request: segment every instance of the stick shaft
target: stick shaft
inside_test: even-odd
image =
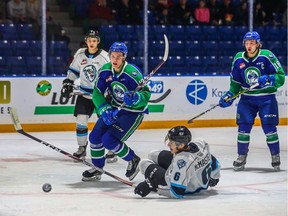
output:
[[[253,89],[259,85],[258,83],[255,84],[250,87],[251,88],[245,89],[236,94],[232,97],[227,100],[228,101],[232,100],[238,97],[242,94],[247,92]],[[220,106],[219,103],[218,103],[207,110],[194,117],[189,120],[188,119],[188,124],[192,123],[192,121],[201,116],[214,109],[219,106]]]
[[[48,147],[56,151],[82,163],[92,168],[94,168],[102,173],[107,175],[129,186],[134,187],[133,183],[124,179],[121,178],[98,167],[97,167],[92,164],[69,153],[59,148],[40,139],[24,131],[22,128],[16,112],[15,108],[11,108],[10,111],[11,117],[15,128],[17,132],[31,139]]]

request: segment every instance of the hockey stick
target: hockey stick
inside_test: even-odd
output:
[[[171,92],[171,89],[168,89],[165,93],[158,98],[157,98],[153,100],[149,100],[150,103],[158,103],[165,99]]]
[[[100,172],[109,176],[113,178],[122,183],[132,187],[135,187],[133,183],[110,173],[98,167],[97,167],[90,163],[84,160],[74,156],[71,154],[53,145],[48,143],[29,134],[23,130],[19,120],[18,116],[16,112],[16,109],[12,107],[10,110],[11,119],[12,119],[14,126],[17,132],[29,138],[46,146],[56,151],[82,163],[92,168],[94,168]]]
[[[255,84],[250,87],[251,88],[245,89],[236,94],[232,97],[226,100],[227,102],[234,99],[238,97],[242,94],[251,90],[259,85],[260,84],[256,83]],[[214,109],[219,106],[221,105],[219,103],[213,106],[209,109],[192,118],[189,121],[188,119],[188,124],[192,123],[193,121],[194,120],[199,117]]]
[[[165,93],[158,98],[151,100],[148,101],[151,103],[158,103],[165,99],[171,92],[171,89],[168,89]],[[71,94],[76,95],[92,95],[90,94],[81,92],[77,91],[78,92],[74,92]]]
[[[169,43],[166,35],[164,33],[165,48],[164,55],[160,62],[159,63],[148,75],[137,87],[134,91],[133,94],[134,94],[140,90],[144,85],[146,85],[149,80],[159,69],[166,61],[168,57],[169,49]],[[125,105],[126,105],[124,101],[114,112],[113,114],[114,118]]]

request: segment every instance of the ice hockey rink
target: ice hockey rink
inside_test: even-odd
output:
[[[287,216],[287,126],[279,126],[278,129],[281,146],[281,172],[274,172],[271,166],[270,154],[265,142],[265,137],[261,127],[254,127],[251,134],[251,143],[245,171],[239,172],[234,172],[231,166],[237,155],[236,150],[237,127],[211,128],[191,128],[193,137],[203,137],[210,145],[211,151],[218,159],[222,166],[220,182],[216,187],[207,191],[192,195],[180,200],[168,199],[152,193],[145,198],[135,195],[132,188],[104,174],[100,182],[81,182],[82,171],[91,168],[81,163],[76,163],[70,158],[44,145],[17,133],[0,133],[0,216],[84,216],[93,215],[98,216],[111,215],[115,216],[138,215],[153,216],[151,215],[180,216],[192,215],[197,216],[243,216]],[[155,149],[165,149],[163,142],[167,129],[159,130],[138,130],[127,142],[137,153],[141,158],[146,158],[149,151]],[[33,132],[32,135],[70,153],[74,152],[77,148],[75,132]],[[104,169],[113,174],[125,179],[126,162],[119,159],[117,163],[107,164]],[[43,183],[51,183],[52,191],[48,193],[42,191]],[[133,181],[137,183],[143,180],[143,176],[139,173]],[[90,163],[90,157],[86,158]]]

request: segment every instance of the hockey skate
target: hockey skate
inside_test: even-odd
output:
[[[104,174],[94,168],[87,170],[82,173],[82,181],[97,181],[101,180],[101,175]]]
[[[78,157],[80,159],[86,160],[85,159],[86,154],[86,150],[88,143],[88,141],[85,146],[79,146],[77,151],[74,153],[73,152],[73,156]],[[75,162],[79,162],[80,161],[74,160]]]
[[[278,154],[274,155],[272,155],[272,160],[271,164],[274,169],[274,171],[280,171],[280,166],[281,162],[280,161],[280,155]]]
[[[240,171],[244,170],[246,162],[247,155],[238,155],[238,158],[233,162],[233,166],[235,167],[233,167],[234,171]]]
[[[108,163],[112,163],[117,162],[118,158],[117,160],[117,155],[113,152],[112,151],[108,151],[108,152],[105,156],[107,164]]]
[[[133,180],[140,170],[139,168],[139,164],[141,159],[136,155],[135,154],[132,160],[128,162],[128,165],[125,176],[128,177],[130,181]]]

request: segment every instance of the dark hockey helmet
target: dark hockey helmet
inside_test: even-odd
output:
[[[248,40],[254,40],[258,43],[260,43],[260,39],[261,40],[259,33],[258,35],[258,32],[254,31],[250,32],[248,32],[244,35],[243,40],[243,44],[245,44],[245,41]]]
[[[124,44],[126,43],[120,42],[114,42],[110,47],[109,52],[109,56],[111,53],[112,52],[122,52],[124,56],[124,58],[126,58],[128,53],[128,49],[126,45]]]
[[[87,38],[97,38],[99,41],[100,43],[100,35],[98,31],[94,30],[89,30],[86,34],[84,39],[85,39],[86,42]]]
[[[186,145],[191,141],[192,137],[190,130],[187,127],[183,126],[178,126],[174,127],[169,130],[167,135],[165,139],[165,143],[167,143],[167,141],[172,141],[176,142],[176,146],[178,143],[178,145],[184,143]]]

